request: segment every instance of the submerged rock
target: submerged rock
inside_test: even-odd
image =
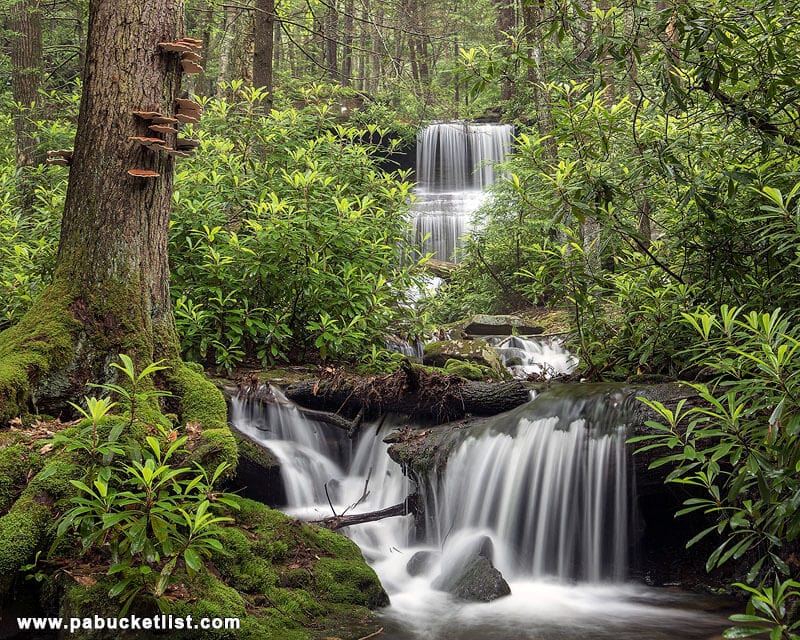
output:
[[[409,575],[414,576],[420,575],[426,572],[430,569],[437,558],[437,555],[433,551],[423,550],[415,553],[408,562],[406,566],[406,569]]]
[[[474,555],[455,572],[440,575],[434,582],[433,588],[450,593],[460,599],[469,601],[484,602],[489,602],[511,594],[510,587],[502,575],[485,555]]]

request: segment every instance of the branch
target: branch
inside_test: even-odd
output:
[[[743,114],[747,120],[747,122],[760,132],[772,138],[779,138],[783,140],[786,145],[794,149],[800,149],[800,140],[797,138],[781,130],[777,124],[773,122],[765,115],[757,112],[724,92],[718,88],[714,88],[709,80],[705,80],[699,86],[700,89],[713,97],[717,100],[725,107],[737,113]]]
[[[415,493],[407,497],[405,501],[403,502],[381,510],[359,514],[345,515],[336,516],[314,521],[312,523],[329,529],[334,530],[353,525],[377,521],[390,517],[405,516],[416,512],[418,503],[418,494]]]

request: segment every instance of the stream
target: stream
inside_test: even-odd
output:
[[[396,640],[466,640],[516,638],[558,640],[585,638],[690,640],[716,637],[727,625],[717,600],[666,588],[652,588],[627,581],[628,567],[634,547],[631,535],[635,481],[624,452],[625,425],[617,422],[619,412],[603,412],[604,394],[576,399],[560,394],[556,400],[534,401],[510,413],[496,417],[455,445],[444,469],[434,468],[420,490],[426,505],[426,520],[415,528],[412,516],[390,518],[341,530],[358,544],[368,562],[376,570],[392,602],[381,614],[385,638]],[[364,426],[354,442],[336,428],[304,418],[286,399],[269,406],[234,398],[231,416],[234,427],[268,447],[279,460],[288,503],[280,509],[303,520],[331,516],[325,485],[337,514],[374,511],[401,502],[415,488],[391,458],[382,439],[398,425]],[[477,547],[488,544],[493,563],[508,581],[512,594],[487,603],[466,602],[434,587],[439,576],[468,562]],[[430,560],[415,568],[408,563],[420,551]],[[367,498],[352,509],[367,486]]]

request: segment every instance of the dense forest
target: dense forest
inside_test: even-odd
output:
[[[0,137],[0,598],[3,620],[22,610],[72,617],[169,614],[241,619],[241,629],[201,636],[270,638],[385,637],[504,637],[480,635],[417,635],[389,628],[372,612],[396,597],[350,520],[321,475],[315,503],[333,511],[300,523],[242,493],[244,465],[277,456],[287,495],[269,506],[295,506],[280,443],[264,448],[237,428],[235,387],[264,404],[271,438],[299,443],[278,427],[286,405],[344,436],[353,466],[373,424],[415,486],[379,505],[368,501],[371,465],[353,506],[375,506],[365,521],[415,517],[432,531],[438,483],[471,455],[465,440],[446,440],[438,426],[519,409],[535,393],[581,387],[632,396],[638,418],[603,417],[628,424],[621,447],[667,484],[680,544],[703,577],[690,585],[736,598],[724,638],[800,639],[800,335],[797,329],[800,261],[800,2],[683,0],[390,0],[1,0]],[[466,140],[467,173],[481,176],[467,226],[443,256],[427,251],[415,217],[434,188],[419,165],[430,151],[430,181],[447,171],[445,134]],[[622,566],[627,543],[594,542],[616,569],[575,569],[564,546],[555,572],[530,549],[534,577],[556,575],[582,584],[639,577]],[[544,334],[571,366],[521,371],[521,350],[533,333]],[[496,166],[483,162],[477,136],[503,129],[511,137]],[[617,481],[615,499],[575,507],[617,513],[628,481]],[[618,517],[596,529],[618,540],[630,534]],[[393,435],[383,431],[387,412],[404,416]],[[445,458],[440,467],[417,458],[430,447]],[[515,344],[514,363],[491,348]],[[493,501],[491,479],[473,489]],[[479,455],[504,467],[487,443]],[[491,343],[486,323],[505,327]],[[528,446],[519,426],[516,452]]]

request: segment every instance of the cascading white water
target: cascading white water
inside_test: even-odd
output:
[[[625,425],[622,421],[605,424],[596,419],[614,416],[615,412],[565,418],[574,407],[554,405],[545,417],[525,412],[515,415],[516,423],[501,431],[490,429],[479,437],[471,436],[459,444],[448,458],[447,465],[441,478],[434,472],[428,481],[436,493],[433,541],[440,546],[451,532],[473,530],[489,536],[495,545],[495,565],[509,578],[537,578],[552,577],[562,580],[578,579],[593,582],[624,579],[626,575],[628,543],[628,485],[625,456]]]
[[[578,364],[578,358],[568,351],[563,344],[563,339],[557,336],[529,336],[525,337],[513,336],[490,336],[485,338],[497,351],[503,363],[516,378],[525,378],[532,374],[548,379],[556,375],[573,373]]]
[[[497,179],[495,165],[505,160],[511,152],[512,125],[486,124],[471,124],[464,122],[438,122],[427,125],[417,135],[417,185],[413,206],[416,241],[422,253],[433,253],[436,259],[447,261],[457,259],[456,249],[461,246],[460,239],[469,232],[472,214],[485,202],[486,191]]]
[[[421,539],[416,539],[413,517],[391,518],[342,530],[360,546],[366,559],[375,568],[393,604],[384,614],[386,640],[504,640],[511,637],[529,640],[576,640],[588,637],[610,640],[701,638],[720,628],[718,617],[685,610],[686,603],[675,596],[622,583],[626,568],[629,486],[624,453],[624,408],[621,394],[602,389],[582,397],[543,394],[532,403],[487,422],[482,431],[463,437],[458,429],[444,468],[433,468],[420,489],[427,511]],[[237,429],[262,442],[279,458],[288,501],[285,511],[299,518],[316,519],[331,515],[325,485],[337,514],[367,512],[398,504],[415,489],[397,464],[388,457],[383,439],[395,425],[364,426],[355,444],[338,429],[305,418],[288,403],[266,407],[233,398],[231,420]],[[511,584],[511,595],[489,603],[464,603],[435,588],[436,578],[458,564],[488,537],[492,542],[494,562]],[[409,572],[409,561],[420,549],[435,559],[421,571]],[[683,632],[673,635],[668,629],[677,625]]]

